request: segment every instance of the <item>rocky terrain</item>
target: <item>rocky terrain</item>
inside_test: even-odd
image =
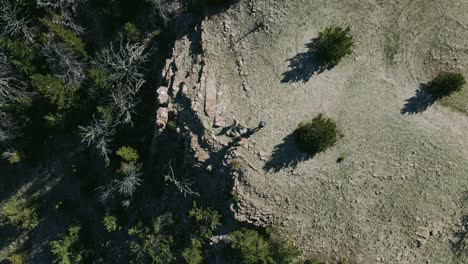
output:
[[[233,199],[228,201],[237,219],[262,226],[271,226],[295,241],[307,256],[336,260],[344,258],[357,263],[467,263],[464,253],[460,251],[456,234],[463,231],[462,217],[467,214],[466,193],[468,185],[468,118],[465,98],[468,94],[468,88],[438,103],[429,100],[421,87],[440,71],[453,70],[468,74],[468,1],[421,1],[400,0],[396,1],[321,1],[283,1],[259,0],[240,2],[224,13],[208,18],[193,32],[177,41],[173,53],[162,73],[162,85],[158,90],[157,125],[163,131],[170,117],[175,115],[195,159],[187,162],[209,171],[218,172],[224,184],[234,186]],[[335,119],[343,136],[335,147],[311,159],[298,152],[290,135],[301,121],[313,118],[320,112]],[[334,68],[320,72],[314,66],[307,46],[325,26],[350,26],[355,43],[353,53]],[[223,133],[236,117],[245,127],[255,127],[261,119],[268,125],[239,146],[232,144],[232,139]]]

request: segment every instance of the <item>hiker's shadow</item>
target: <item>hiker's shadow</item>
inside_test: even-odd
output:
[[[326,70],[330,70],[334,66],[326,67],[318,60],[317,45],[317,39],[315,38],[305,45],[307,50],[305,52],[299,53],[293,57],[287,60],[289,63],[289,70],[283,73],[283,78],[281,82],[286,83],[298,82],[302,81],[303,83],[308,82],[313,75],[319,74]]]
[[[401,110],[401,114],[407,114],[411,115],[420,113],[425,111],[433,104],[435,100],[434,99],[429,93],[427,90],[427,84],[420,84],[419,88],[416,91],[415,95],[411,98],[407,99],[405,104]]]
[[[294,135],[289,135],[284,138],[282,143],[276,146],[273,151],[271,159],[264,165],[263,170],[271,172],[278,172],[282,169],[291,167],[294,168],[301,162],[311,158],[311,156],[300,151],[297,147],[294,139]]]

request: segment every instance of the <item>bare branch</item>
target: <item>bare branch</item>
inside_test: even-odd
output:
[[[191,182],[190,184],[187,180],[181,181],[177,180],[174,174],[174,172],[170,162],[169,163],[168,165],[170,170],[170,174],[164,176],[166,182],[172,183],[176,188],[179,192],[180,192],[186,197],[187,195],[191,195],[200,196],[199,193],[195,192],[191,189]]]
[[[78,56],[72,52],[67,49],[64,44],[55,41],[51,41],[47,43],[43,50],[44,55],[47,61],[50,66],[52,71],[56,77],[69,86],[74,87],[78,87],[85,78],[84,69],[84,64],[78,60]]]
[[[7,62],[7,58],[3,55],[0,59],[0,104],[14,102],[20,99],[25,98],[29,95],[26,90],[26,83],[22,79],[15,75],[14,71],[10,64]]]
[[[0,1],[0,34],[7,36],[20,37],[25,39],[30,42],[32,42],[34,36],[32,28],[29,25],[31,21],[25,17],[20,17],[19,11],[16,2],[11,3],[11,1]]]
[[[127,43],[125,44],[121,43],[117,51],[111,46],[102,50],[97,56],[93,64],[109,73],[109,80],[118,83],[136,83],[141,82],[144,78],[143,74],[140,72],[142,64],[148,60],[148,55],[144,52],[145,46],[137,43],[133,44]]]
[[[132,124],[132,116],[135,112],[134,107],[141,101],[135,97],[145,81],[141,80],[135,84],[130,83],[126,85],[119,83],[117,84],[115,89],[111,94],[112,102],[115,107],[114,111],[116,112],[116,119],[120,122],[127,124]]]
[[[122,202],[123,207],[128,207],[138,186],[141,185],[142,179],[139,177],[142,175],[141,170],[141,165],[134,162],[128,163],[123,163],[116,180],[114,178],[109,184],[99,187],[98,189],[100,192],[99,199],[102,203],[106,203],[108,200],[116,195],[120,195],[126,198]]]
[[[110,125],[108,121],[104,120],[98,120],[94,119],[92,123],[85,127],[81,126],[78,128],[81,130],[82,138],[82,142],[86,142],[87,146],[93,145],[96,150],[97,150],[101,157],[103,157],[106,163],[109,164],[110,162],[109,156],[110,152],[109,146],[111,139],[112,134],[113,135],[114,131],[113,127]]]
[[[169,22],[170,8],[169,4],[167,0],[148,0],[148,1],[152,6],[152,11],[153,15],[156,15],[160,17],[165,25]]]
[[[76,33],[80,35],[84,33],[85,31],[85,30],[82,26],[78,25],[72,17],[68,12],[66,12],[62,14],[60,21],[56,21],[63,26],[68,28],[72,30]]]
[[[77,6],[83,1],[81,0],[36,0],[36,2],[37,6],[42,7],[52,8],[55,9],[59,9],[63,12],[66,12],[69,8],[73,11],[75,11]]]
[[[117,189],[120,194],[128,197],[132,197],[136,187],[140,185],[142,180],[140,178],[141,174],[141,165],[133,162],[122,164],[122,168],[118,171],[123,175],[122,179],[116,180],[117,184]]]
[[[18,136],[18,131],[17,125],[13,118],[12,118],[5,113],[4,112],[0,112],[0,143],[2,143],[10,140]]]

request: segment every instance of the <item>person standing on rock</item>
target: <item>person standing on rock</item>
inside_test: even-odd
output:
[[[235,140],[240,143],[238,144],[243,144],[244,140],[245,139],[250,138],[254,133],[258,132],[258,131],[266,126],[266,122],[265,121],[261,121],[258,126],[252,129],[251,128],[247,128],[247,131],[246,131],[242,133],[237,137],[236,136]]]

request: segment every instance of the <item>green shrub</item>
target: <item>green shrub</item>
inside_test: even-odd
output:
[[[341,60],[345,56],[352,53],[353,40],[350,34],[350,28],[348,27],[344,28],[340,27],[328,27],[323,31],[319,33],[319,36],[316,42],[317,56],[319,63],[323,66],[327,67],[331,67],[337,65]]]
[[[108,76],[107,72],[101,69],[95,68],[93,67],[88,70],[88,78],[90,86],[93,86],[89,88],[94,91],[95,90],[106,90],[109,88],[108,81]]]
[[[189,217],[193,220],[200,231],[200,236],[206,238],[211,237],[213,233],[221,224],[221,216],[215,209],[211,208],[207,208],[197,207],[194,203],[194,207],[189,211]]]
[[[102,223],[107,231],[107,232],[111,232],[115,231],[120,228],[118,225],[116,217],[112,216],[113,215],[106,214],[103,219]]]
[[[242,167],[242,166],[239,160],[232,160],[230,163],[232,169],[236,170],[240,170]]]
[[[119,156],[124,160],[127,162],[134,162],[138,160],[139,158],[138,152],[134,149],[130,147],[126,147],[124,146],[120,148],[119,148],[116,153]]]
[[[55,258],[53,263],[66,264],[76,264],[85,262],[85,258],[89,253],[82,244],[80,238],[81,226],[77,225],[68,228],[67,234],[61,236],[60,240],[50,241],[51,251]]]
[[[140,30],[132,23],[129,22],[124,25],[122,34],[123,38],[127,40],[129,42],[138,42],[142,40],[143,36]]]
[[[235,257],[239,259],[241,263],[250,264],[258,264],[260,263],[265,264],[270,263],[274,263],[272,257],[270,253],[270,246],[267,240],[260,235],[257,231],[253,230],[246,229],[242,229],[242,230],[234,232],[230,234],[231,243],[231,247],[234,253]]]
[[[76,95],[73,89],[68,88],[58,79],[51,75],[46,75],[36,74],[31,77],[32,84],[35,89],[52,103],[56,105],[59,111],[69,109],[72,107],[77,100]]]
[[[0,215],[6,222],[24,230],[31,230],[37,226],[38,222],[38,217],[36,205],[32,202],[23,198],[17,198],[19,199],[12,198],[4,204],[0,211]]]
[[[279,240],[281,239],[275,238],[271,238],[270,246],[270,250],[272,255],[275,262],[273,263],[284,264],[296,263],[298,259],[301,255],[300,251],[289,241]]]
[[[303,151],[313,156],[318,153],[324,151],[335,144],[337,140],[338,134],[337,128],[335,123],[332,119],[324,118],[321,113],[320,115],[314,118],[311,122],[307,122],[299,124],[298,128],[294,132],[297,145]]]
[[[177,139],[179,135],[178,128],[176,121],[172,120],[169,120],[166,125],[165,131],[169,136],[169,137],[173,139]]]
[[[21,162],[22,158],[22,154],[21,154],[16,150],[6,150],[2,155],[3,158],[7,160],[10,164],[16,164]]]
[[[166,264],[173,263],[175,258],[172,252],[173,240],[172,236],[168,235],[167,228],[173,225],[173,221],[170,214],[166,214],[156,218],[153,223],[151,228],[145,227],[141,222],[129,229],[128,233],[136,239],[130,243],[130,250],[132,254],[132,259],[130,263],[138,264],[142,263],[161,264]]]
[[[37,53],[33,45],[25,43],[26,42],[5,37],[0,37],[0,50],[3,51],[11,57],[10,61],[15,67],[18,71],[28,76],[33,74],[37,72],[38,68],[36,62],[37,59],[36,56]]]
[[[186,264],[200,264],[204,263],[204,258],[202,250],[203,245],[201,240],[199,239],[191,239],[191,243],[189,247],[183,250],[182,255],[183,258]]]
[[[89,57],[88,56],[86,50],[85,45],[79,36],[74,32],[65,28],[61,25],[53,22],[47,19],[41,19],[42,24],[48,28],[49,34],[45,33],[42,36],[42,43],[46,43],[51,39],[51,34],[57,37],[65,43],[69,49],[69,50],[78,54],[85,58]]]
[[[231,253],[233,258],[238,260],[242,263],[249,264],[290,264],[297,263],[300,253],[289,241],[285,241],[270,237],[266,237],[254,230],[244,228],[230,234],[231,244]]]
[[[10,264],[27,264],[28,262],[28,256],[24,254],[14,254],[10,256],[9,256],[7,260],[8,260]]]
[[[63,128],[63,127],[65,120],[65,116],[59,113],[50,113],[46,115],[45,114],[44,118],[46,122],[48,128]]]
[[[455,92],[459,92],[466,83],[466,81],[463,75],[459,73],[442,72],[435,77],[432,81],[428,83],[427,88],[430,94],[436,99],[447,96]]]

